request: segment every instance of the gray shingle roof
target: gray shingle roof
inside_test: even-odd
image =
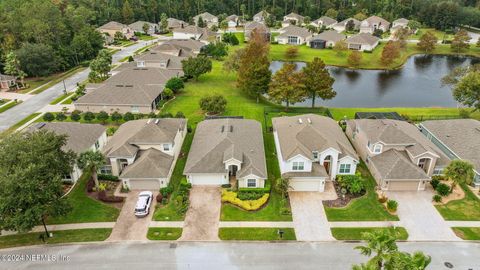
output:
[[[67,135],[67,142],[65,146],[64,145],[64,150],[71,150],[78,154],[84,152],[94,145],[102,134],[106,131],[105,127],[99,124],[85,124],[70,122],[61,122],[45,123],[41,122],[36,124],[29,128],[29,131],[46,130],[52,131],[56,133],[56,134]]]
[[[344,155],[348,155],[354,159],[358,160],[358,156],[340,127],[333,119],[327,117],[314,114],[306,114],[304,115],[285,117],[278,117],[272,119],[273,126],[278,135],[282,157],[287,160],[299,154],[311,159],[313,159],[313,151],[322,152],[328,148],[332,148],[338,151]],[[299,120],[301,118],[301,124]]]
[[[346,38],[346,36],[337,32],[338,31],[330,30],[329,31],[325,31],[317,35],[313,36],[311,40],[321,40],[337,42]]]
[[[398,151],[394,149],[389,149],[381,154],[371,157],[370,161],[377,170],[383,180],[428,180],[429,178],[423,170],[412,162],[408,157],[406,151]]]
[[[312,36],[312,33],[310,32],[305,28],[292,25],[289,26],[282,29],[282,33],[277,37],[281,37],[285,38],[289,36],[298,36],[304,38],[308,38],[306,37]]]
[[[128,26],[124,24],[115,21],[111,21],[107,23],[97,28],[97,29],[106,30],[116,30],[120,31],[124,28],[128,28]]]
[[[148,24],[151,27],[158,27],[158,25],[157,24],[145,21],[138,21],[128,25],[128,26],[136,31],[143,32],[143,28],[144,24]]]
[[[135,61],[143,61],[147,63],[160,63],[165,64],[167,69],[171,69],[182,70],[182,65],[181,61],[187,58],[185,57],[177,57],[170,54],[163,53],[155,51],[149,51],[135,57]],[[178,73],[180,77],[183,73],[183,71]]]
[[[241,168],[237,173],[237,177],[243,177],[250,174],[254,174],[262,178],[267,178],[267,171],[261,123],[254,120],[240,119],[214,119],[202,121],[198,124],[184,171],[184,174],[197,173],[226,173],[224,159],[231,157],[240,158],[242,163]]]
[[[265,17],[266,17],[270,15],[268,12],[264,11],[260,11],[253,16],[254,20],[256,18],[263,18],[263,20],[267,19]],[[264,18],[264,14],[265,16]]]
[[[254,22],[250,22],[245,25],[245,31],[253,31],[255,29],[260,29],[260,30],[269,32],[269,29],[265,24],[253,21]]]
[[[426,121],[420,124],[425,128],[459,157],[459,158],[464,159],[472,163],[477,171],[480,172],[480,121],[472,119],[456,119],[454,120],[444,120]]]
[[[382,25],[386,26],[388,28],[390,24],[388,21],[378,16],[371,16],[364,20],[369,23],[369,25],[375,24]]]
[[[400,18],[394,21],[392,22],[395,23],[408,24],[409,20],[404,18]]]
[[[217,18],[217,17],[208,12],[204,12],[204,13],[199,14],[193,17],[193,18],[195,22],[198,21],[199,17],[202,17],[203,21],[204,20],[210,21],[216,18]]]
[[[188,26],[188,22],[187,24],[185,21],[174,18],[168,18],[167,20],[168,26],[166,27],[171,28],[179,28],[183,26],[184,27]]]
[[[214,32],[207,28],[202,28],[197,26],[192,25],[182,28],[177,28],[172,31],[175,32],[189,34],[200,35],[200,40],[206,40],[212,37],[216,37],[218,34]]]
[[[303,21],[304,19],[304,17],[296,13],[292,12],[291,13],[283,17],[286,18],[284,17],[294,18],[300,21]]]
[[[312,170],[309,172],[293,172],[293,171],[282,174],[283,177],[291,177],[289,178],[296,177],[329,177],[328,173],[326,171],[325,167],[320,164],[321,163],[315,162],[313,163],[312,164]]]
[[[164,153],[162,151],[152,148],[149,149],[139,152],[135,161],[135,162],[125,168],[122,172],[120,176],[122,178],[136,179],[147,178],[167,178],[174,159],[174,157]]]
[[[331,25],[337,23],[337,20],[334,19],[327,16],[323,16],[318,19],[312,22],[316,24]]]
[[[379,41],[380,40],[379,38],[368,33],[360,33],[347,38],[346,42],[349,43],[360,44],[373,45]]]

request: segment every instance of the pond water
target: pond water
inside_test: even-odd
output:
[[[337,93],[336,97],[328,101],[316,99],[316,105],[334,107],[457,107],[457,102],[453,99],[450,87],[441,85],[441,78],[447,74],[456,67],[480,63],[480,59],[471,57],[455,56],[416,55],[409,58],[402,68],[394,71],[368,70],[355,70],[338,67],[328,67],[329,72],[336,79],[333,88]],[[273,73],[280,69],[284,62],[279,61],[272,61],[270,68]],[[311,100],[309,99],[303,102],[293,106],[311,106]],[[305,66],[305,62],[296,62],[298,69]]]

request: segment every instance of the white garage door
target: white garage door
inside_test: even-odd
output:
[[[316,191],[323,192],[324,190],[325,180],[318,179],[312,180],[300,179],[296,179],[292,178],[290,181],[290,185],[292,189],[292,191]]]
[[[228,181],[223,174],[198,174],[194,175],[190,175],[190,182],[194,185],[220,185],[228,183]]]
[[[130,179],[129,181],[129,185],[131,190],[151,190],[158,191],[160,188],[160,184],[159,180],[155,179]]]
[[[418,190],[419,184],[421,182],[417,181],[390,181],[389,185],[388,190],[393,191],[414,191]]]

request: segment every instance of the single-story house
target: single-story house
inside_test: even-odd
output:
[[[306,114],[297,116],[285,117],[278,117],[272,119],[277,156],[282,176],[290,178],[290,184],[293,191],[324,191],[326,181],[331,181],[335,180],[337,175],[354,175],[359,162],[359,158],[349,141],[338,124],[331,118],[314,114]]]
[[[106,128],[99,124],[84,124],[73,122],[41,122],[35,124],[29,128],[30,133],[41,130],[46,130],[51,131],[59,135],[66,135],[67,139],[66,143],[63,147],[63,151],[73,151],[77,156],[84,152],[91,150],[94,151],[102,151],[107,142]],[[72,172],[64,177],[63,181],[75,183],[82,175],[82,171],[75,163]]]
[[[172,55],[172,56],[183,57],[197,56],[200,52],[202,47],[206,45],[204,42],[196,40],[188,39],[172,39],[163,42],[156,46],[151,48],[150,51],[154,51]]]
[[[238,16],[234,14],[225,18],[226,22],[227,20],[228,28],[233,28],[233,29],[241,25],[241,18]]]
[[[270,30],[264,23],[261,23],[253,21],[253,22],[246,23],[244,29],[245,35],[244,33],[245,41],[247,41],[250,39],[251,35],[254,30],[258,33],[260,33],[263,35],[264,35],[266,41],[270,42],[271,35]]]
[[[348,47],[348,49],[352,50],[365,51],[372,51],[378,46],[380,39],[377,37],[367,33],[360,33],[347,38],[346,42]]]
[[[315,35],[308,40],[308,45],[309,47],[318,49],[329,48],[333,47],[338,41],[345,40],[346,36],[333,30],[329,30],[321,33],[317,35]]]
[[[185,167],[184,172],[189,182],[194,185],[218,185],[229,184],[230,180],[234,181],[238,181],[238,187],[263,188],[268,177],[267,172],[263,138],[262,127],[259,121],[243,119],[227,119],[211,119],[200,122],[197,126],[195,134]]]
[[[378,29],[382,30],[383,32],[387,32],[390,28],[390,23],[386,20],[380,17],[376,16],[372,16],[362,21],[360,25],[360,33],[368,33],[372,34]]]
[[[144,53],[134,57],[135,65],[138,68],[157,68],[170,69],[182,71],[182,65],[181,61],[185,59],[185,57],[180,57],[165,53],[153,50],[151,50]]]
[[[400,29],[409,29],[408,24],[409,22],[409,20],[404,18],[401,18],[394,21],[393,20],[392,26],[390,29],[391,34],[394,38],[395,36],[395,32],[399,30]],[[417,30],[415,29],[411,29],[409,30],[414,30],[411,32],[415,32]]]
[[[332,28],[338,21],[334,19],[327,16],[323,16],[318,19],[311,22],[310,25],[311,25],[318,28],[324,27],[328,29],[328,28]]]
[[[280,29],[280,35],[276,36],[276,41],[280,44],[298,45],[302,45],[306,43],[308,39],[309,39],[314,35],[305,28],[292,25],[291,25],[284,28]]]
[[[121,179],[123,186],[132,190],[157,190],[168,185],[177,159],[187,132],[187,120],[179,118],[163,118],[159,119],[144,119],[129,121],[121,125],[109,141],[104,150],[104,153],[107,158],[107,165],[102,168],[102,173],[109,173],[119,177]]]
[[[138,21],[129,25],[130,28],[135,32],[139,32],[139,33],[151,35],[157,33],[158,31],[158,26],[157,24],[144,21]],[[144,27],[145,24],[149,26],[148,27],[146,34],[145,32]]]
[[[188,22],[187,24],[185,21],[174,18],[168,18],[167,21],[167,25],[168,29],[183,28],[187,26],[188,26]]]
[[[208,43],[208,42],[212,42],[218,39],[219,35],[216,33],[207,28],[203,28],[196,26],[191,25],[183,28],[176,28],[172,30],[174,39],[188,39],[199,40]]]
[[[132,29],[127,25],[115,21],[111,21],[97,28],[97,32],[98,31],[103,34],[112,38],[114,37],[117,32],[121,33],[125,39],[129,39],[133,37],[134,35],[134,30]]]
[[[253,19],[254,22],[264,23],[268,16],[270,16],[270,15],[267,11],[263,10],[264,11],[261,11],[255,14],[252,19]]]
[[[332,28],[336,31],[340,33],[346,31],[346,27],[349,22],[352,21],[353,25],[353,30],[359,30],[361,22],[353,18],[348,18],[346,19],[333,25]]]
[[[0,73],[0,91],[4,91],[8,90],[12,87],[13,87],[17,84],[16,81],[17,78],[14,76],[9,75],[5,75]]]
[[[475,175],[473,184],[476,188],[480,187],[480,121],[472,119],[457,119],[453,120],[444,120],[426,121],[419,124],[420,131],[444,153],[451,160],[458,159],[467,161],[473,165]]]
[[[218,26],[219,23],[218,18],[218,17],[211,14],[207,12],[205,12],[193,17],[193,22],[194,22],[196,26],[198,26],[198,22],[201,17],[202,19],[208,28],[212,27],[213,26]]]
[[[304,21],[304,17],[296,13],[293,12],[283,17],[282,27],[285,27],[291,25],[295,25],[300,26],[302,25]]]
[[[444,167],[448,165],[449,161],[448,157],[434,144],[423,135],[416,126],[405,121],[386,119],[357,119],[346,121],[346,133],[358,153],[365,162],[381,190],[401,191],[424,190],[432,175],[440,174]]]

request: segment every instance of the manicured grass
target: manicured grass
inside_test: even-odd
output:
[[[263,208],[257,211],[246,211],[239,208],[230,204],[222,203],[220,220],[223,221],[292,221],[292,216],[288,214],[282,214],[281,209],[283,205],[282,199],[280,195],[272,191],[267,205]]]
[[[140,39],[139,40],[145,41],[149,41],[155,39],[155,37],[149,35],[145,35],[143,34],[139,36],[138,35],[136,36]]]
[[[239,42],[239,45],[243,45],[241,44],[245,43],[245,36],[243,32],[235,32],[234,34],[237,38]]]
[[[20,101],[14,101],[0,107],[0,113],[2,113],[21,103],[23,102],[19,100]]]
[[[465,240],[480,240],[480,227],[453,227],[452,229],[458,237],[459,237]]]
[[[437,209],[444,218],[446,220],[474,221],[480,221],[480,199],[477,198],[467,186],[463,185],[462,187],[465,192],[465,196],[463,199],[451,201],[446,204],[438,205],[434,205]]]
[[[65,198],[73,208],[66,216],[53,218],[48,219],[48,224],[61,224],[76,223],[99,222],[114,222],[118,217],[120,210],[104,203],[88,197],[86,193],[86,185],[88,180],[91,176],[91,172],[86,171],[78,181],[74,188]]]
[[[449,40],[453,39],[453,35],[449,34],[447,34],[444,32],[440,30],[437,30],[433,28],[421,28],[419,29],[418,29],[417,33],[410,36],[409,39],[414,40],[419,40],[423,34],[424,34],[428,31],[432,31],[439,41],[444,40]]]
[[[398,216],[390,214],[377,200],[377,196],[374,190],[376,184],[375,181],[368,170],[365,164],[362,161],[357,168],[357,169],[362,175],[366,182],[367,193],[361,197],[353,200],[346,206],[341,208],[325,207],[326,214],[329,221],[390,221],[390,220],[394,221],[399,220]]]
[[[193,138],[193,132],[187,134],[184,140],[181,152],[185,154],[178,158],[172,175],[170,181],[174,188],[174,192],[170,196],[169,202],[165,205],[157,204],[154,214],[152,219],[156,221],[183,221],[186,215],[177,212],[174,200],[176,196],[180,182],[183,177],[183,172],[188,154]]]
[[[366,112],[364,111],[373,112],[397,112],[401,115],[405,115],[415,120],[426,120],[433,119],[441,117],[446,118],[459,118],[459,109],[455,108],[404,108],[398,107],[400,108],[329,108],[330,111],[335,119],[338,120],[344,119],[345,115],[349,119],[354,119],[355,112]],[[471,114],[472,118],[480,119],[480,112],[476,112]]]
[[[82,229],[70,230],[52,231],[53,235],[53,238],[46,238],[46,244],[54,244],[74,242],[80,242],[103,241],[107,239],[111,233],[112,229],[108,228],[99,228],[95,229]],[[4,236],[0,236],[0,249],[5,248],[9,248],[21,246],[35,245],[39,245],[44,244],[39,237],[43,232],[37,232],[35,233],[28,233]]]
[[[293,228],[246,228],[219,228],[219,238],[222,240],[240,240],[263,241],[291,240],[296,240],[295,232]],[[281,230],[284,232],[283,238],[280,238],[278,231]]]
[[[397,240],[406,240],[408,237],[408,233],[405,228],[401,227],[395,227],[397,228],[389,227],[354,227],[342,228],[338,227],[336,228],[331,228],[332,236],[338,240],[364,240],[363,233],[367,232],[382,231],[387,231],[396,236]]]
[[[19,128],[34,118],[41,114],[42,113],[33,113],[20,121],[6,130],[1,133],[0,134],[0,139],[14,132],[15,132],[15,130]]]
[[[42,92],[56,84],[78,72],[82,71],[86,69],[85,67],[76,67],[66,72],[50,76],[51,79],[47,81],[46,82],[43,86],[37,89],[33,92],[30,94],[38,94]],[[30,90],[35,89],[35,87],[30,87]]]
[[[69,92],[65,94],[63,94],[51,102],[50,101],[50,105],[54,105],[58,104],[63,100],[70,96],[74,95],[76,93]],[[60,103],[63,104],[65,103]]]
[[[182,228],[171,228],[161,227],[163,228],[156,227],[152,227],[148,229],[147,238],[150,240],[177,240],[182,234]]]

